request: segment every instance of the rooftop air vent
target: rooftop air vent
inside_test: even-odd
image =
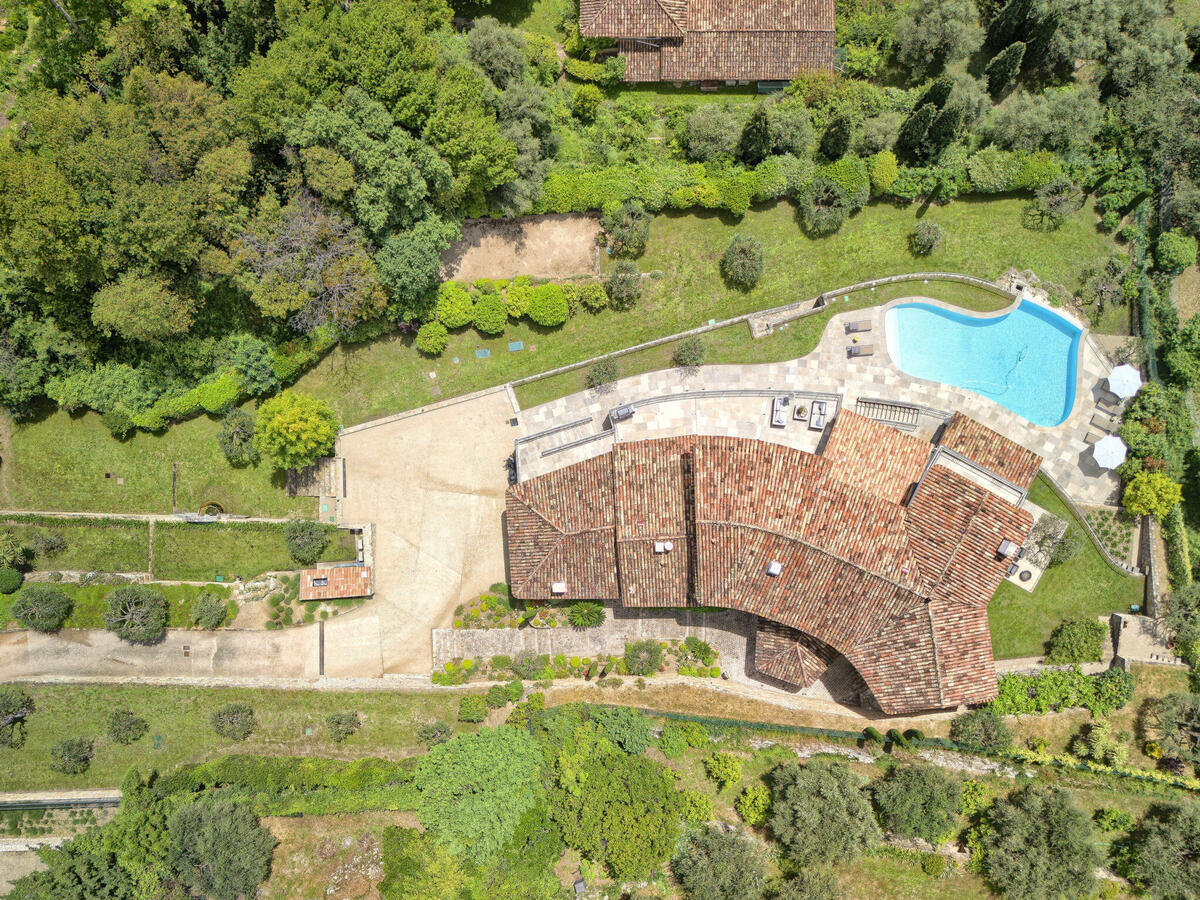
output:
[[[565,594],[567,590],[566,582],[562,581],[552,582],[551,589],[552,594],[559,595]]]
[[[998,549],[998,555],[1002,558],[1009,558],[1015,556],[1019,549],[1018,545],[1011,541],[1006,539],[1001,542]]]
[[[655,541],[654,546],[654,552],[657,554],[663,554],[668,553],[673,550],[674,546],[672,541]]]
[[[773,560],[769,562],[766,570],[767,576],[776,577],[780,575],[782,571],[782,564],[777,561]]]

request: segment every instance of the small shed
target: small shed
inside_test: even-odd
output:
[[[373,593],[372,568],[361,563],[301,570],[299,596],[300,601],[320,601],[349,598],[366,597]]]

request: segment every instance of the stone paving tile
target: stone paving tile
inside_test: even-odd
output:
[[[812,451],[819,436],[797,421],[780,430],[769,427],[769,397],[704,397],[708,392],[741,390],[840,394],[849,409],[859,397],[920,405],[945,413],[960,411],[1043,456],[1043,468],[1077,503],[1113,504],[1120,484],[1114,473],[1099,470],[1092,461],[1086,437],[1110,365],[1086,336],[1079,344],[1075,406],[1066,420],[1056,427],[1038,426],[981,395],[963,389],[915,378],[897,369],[886,347],[884,319],[889,307],[914,300],[944,306],[937,300],[911,296],[879,307],[833,315],[815,351],[803,358],[770,364],[704,366],[694,370],[667,369],[622,379],[601,392],[588,390],[520,412],[520,434],[525,436],[587,417],[589,425],[525,442],[518,446],[518,470],[523,480],[612,449],[611,441],[686,433],[727,434],[771,440]],[[874,356],[848,360],[844,323],[850,319],[870,319]],[[640,405],[634,418],[613,428],[605,417],[616,406],[668,396],[673,400]],[[591,435],[613,430],[614,435],[544,457],[542,452],[590,431]]]

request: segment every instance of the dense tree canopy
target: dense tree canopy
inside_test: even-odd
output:
[[[864,781],[843,762],[817,759],[805,764],[785,763],[771,773],[773,801],[770,823],[773,832],[792,858],[802,866],[819,863],[830,863],[858,855],[880,840],[881,833],[869,801],[864,791]]]

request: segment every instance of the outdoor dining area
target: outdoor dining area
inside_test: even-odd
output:
[[[1092,430],[1087,434],[1087,440],[1090,445],[1093,462],[1102,470],[1113,470],[1125,461],[1128,450],[1123,440],[1115,433],[1120,425],[1120,413],[1125,403],[1139,392],[1143,383],[1140,372],[1131,365],[1123,364],[1115,367],[1104,380],[1101,397],[1096,402],[1098,412],[1091,419]]]

